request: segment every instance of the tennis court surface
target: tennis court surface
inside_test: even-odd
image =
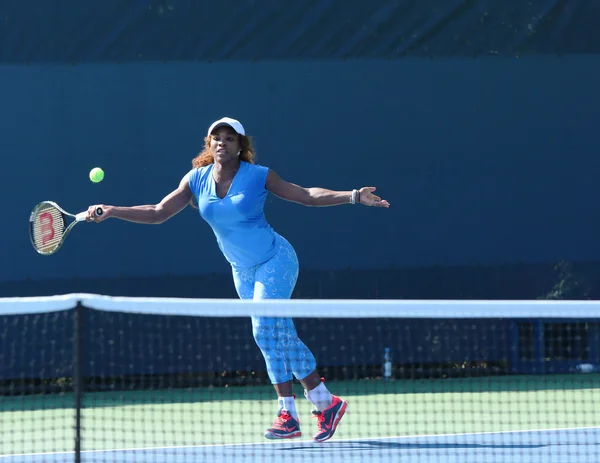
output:
[[[271,462],[277,460],[312,462],[542,462],[600,462],[600,376],[594,371],[600,354],[600,304],[593,302],[526,301],[263,301],[121,298],[82,294],[42,298],[0,299],[0,462]],[[315,354],[330,391],[348,401],[349,408],[332,440],[318,444],[310,440],[317,427],[299,384],[294,385],[303,436],[299,439],[272,442],[263,438],[264,429],[272,423],[277,411],[276,395],[264,376],[264,365],[252,338],[249,314],[269,316],[283,313],[294,318],[300,335]],[[382,379],[383,352],[387,346],[393,355],[392,378]]]

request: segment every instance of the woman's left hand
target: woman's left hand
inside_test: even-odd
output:
[[[367,206],[384,207],[389,208],[390,206],[389,201],[383,200],[378,196],[372,193],[377,189],[374,187],[364,187],[359,190],[360,194],[360,203]]]

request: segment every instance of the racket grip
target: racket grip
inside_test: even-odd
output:
[[[96,208],[95,213],[97,216],[101,216],[103,213],[103,209],[101,207],[97,207],[99,208]]]

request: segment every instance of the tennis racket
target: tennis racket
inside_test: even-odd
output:
[[[50,255],[56,253],[61,247],[70,231],[76,224],[85,220],[87,215],[87,211],[81,212],[75,215],[69,213],[64,210],[57,204],[51,201],[43,201],[35,206],[30,215],[29,224],[30,239],[35,250],[42,255]],[[102,208],[98,207],[95,212],[98,216],[103,214]]]

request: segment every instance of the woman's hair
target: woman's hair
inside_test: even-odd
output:
[[[254,164],[255,162],[255,154],[252,141],[248,136],[238,134],[238,139],[240,143],[241,151],[239,158],[243,161]],[[214,159],[210,149],[210,144],[211,140],[209,136],[205,138],[205,146],[202,152],[199,153],[192,161],[193,168],[203,167],[214,163]]]
[[[240,160],[253,164],[255,163],[255,157],[256,157],[251,138],[244,135],[238,134],[238,139],[240,144],[241,152],[239,156]],[[192,167],[195,168],[203,167],[214,163],[214,159],[210,149],[211,138],[208,135],[205,139],[205,146],[202,152],[199,153],[192,161]],[[196,198],[192,197],[189,204],[193,207],[197,209]]]

